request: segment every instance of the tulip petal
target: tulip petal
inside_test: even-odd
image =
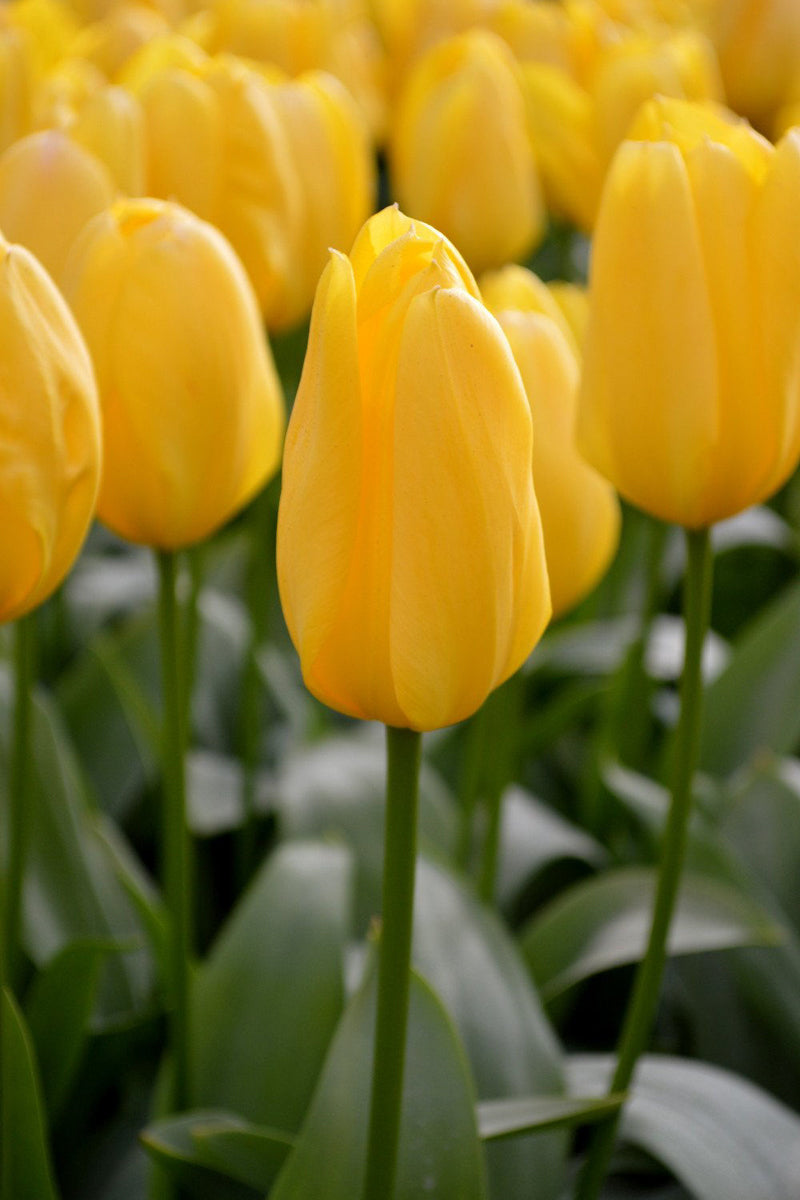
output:
[[[800,205],[800,131],[791,131],[778,145],[763,185],[755,222],[753,253],[757,278],[756,301],[762,314],[764,347],[764,372],[760,388],[771,404],[783,414],[782,436],[771,471],[764,481],[759,498],[768,496],[784,482],[797,463],[800,452]]]
[[[578,429],[579,445],[586,456],[630,501],[665,519],[693,526],[698,517],[698,484],[708,474],[708,463],[719,438],[719,400],[713,324],[699,234],[686,170],[677,147],[664,143],[627,142],[620,149],[610,170],[596,230],[591,271],[592,310],[588,327]]]
[[[531,425],[527,402],[511,352],[491,315],[461,291],[438,290],[418,296],[410,305],[400,345],[394,418],[393,540],[390,613],[391,664],[398,701],[411,728],[431,729],[460,720],[479,707],[486,693],[510,674],[533,647],[549,616],[549,593],[531,471]]]
[[[338,694],[319,659],[338,620],[351,567],[358,526],[362,468],[362,431],[354,280],[348,259],[335,251],[322,275],[312,314],[307,353],[287,435],[277,539],[278,580],[283,608],[292,638],[299,653],[307,685],[319,697],[351,712],[355,702]]]

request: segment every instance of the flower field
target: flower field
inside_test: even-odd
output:
[[[6,0],[0,21],[0,1200],[799,1200],[800,1185],[800,4],[778,0]]]

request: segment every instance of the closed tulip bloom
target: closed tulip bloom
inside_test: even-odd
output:
[[[537,171],[526,127],[525,109],[516,62],[507,46],[494,34],[476,30],[439,44],[421,58],[411,72],[399,100],[389,144],[393,184],[401,206],[444,232],[458,247],[473,270],[479,271],[527,256],[543,233],[544,210]]]
[[[70,137],[90,151],[106,166],[118,190],[128,196],[144,195],[147,157],[146,152],[146,132],[141,104],[136,97],[121,87],[107,86],[88,97],[75,116],[69,127]]]
[[[734,514],[773,493],[796,467],[800,446],[800,136],[790,133],[775,149],[745,124],[699,105],[661,99],[647,104],[612,164],[597,225],[591,266],[590,301],[578,440],[588,459],[631,501],[656,516],[697,530]]]
[[[64,288],[94,359],[104,419],[105,466],[97,514],[114,532],[133,541],[170,551],[202,540],[241,508],[276,470],[280,457],[283,411],[279,385],[251,289],[239,261],[220,232],[177,205],[148,199],[119,201],[89,224],[71,256]]]
[[[31,250],[56,281],[60,283],[67,257],[75,240],[88,221],[112,202],[116,189],[109,173],[98,159],[60,130],[50,130],[29,135],[10,146],[0,157],[0,228],[7,237]]]
[[[3,367],[0,412],[0,621],[15,619],[44,601],[64,578],[78,554],[94,512],[101,465],[100,413],[90,358],[71,313],[44,269],[24,247],[10,245],[0,236],[0,341]]]
[[[531,468],[532,425],[524,389],[505,337],[480,300],[476,284],[457,251],[433,229],[388,208],[367,221],[348,258],[334,251],[320,281],[312,313],[309,346],[287,438],[278,528],[278,579],[284,611],[309,690],[330,706],[354,716],[418,730],[438,728],[466,718],[527,657],[548,620],[551,605]]]
[[[800,74],[800,7],[795,0],[713,0],[710,6],[711,35],[717,49],[728,102],[734,110],[747,117],[765,131],[770,131],[773,118]]]
[[[684,31],[667,35],[626,33],[596,49],[594,60],[584,83],[557,66],[540,63],[523,63],[521,73],[530,133],[540,166],[549,208],[589,232],[594,226],[605,174],[615,151],[643,102],[657,94],[691,100],[719,100],[723,92],[711,43],[698,32]]]
[[[0,152],[31,130],[34,78],[32,52],[28,40],[22,32],[11,27],[0,27]]]
[[[608,568],[619,542],[620,506],[611,485],[579,454],[576,439],[577,398],[580,366],[573,331],[550,291],[533,273],[521,267],[511,266],[481,280],[483,299],[504,330],[521,373],[532,412],[534,429],[533,473],[542,522],[554,618],[571,609],[593,589]]]

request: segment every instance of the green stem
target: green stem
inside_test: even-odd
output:
[[[488,757],[490,764],[484,800],[488,818],[478,879],[478,895],[485,904],[490,905],[494,900],[499,859],[502,824],[503,794],[509,781],[514,778],[514,755],[521,717],[522,675],[519,671],[487,698],[484,708],[488,715]]]
[[[173,1070],[172,1107],[178,1112],[188,1104],[189,1047],[189,998],[192,900],[190,850],[186,816],[185,756],[185,664],[182,658],[186,643],[181,637],[176,596],[176,554],[161,550],[157,555],[159,571],[159,624],[162,667],[163,707],[163,788],[162,865],[164,894],[170,918],[168,980],[168,1038]]]
[[[275,531],[275,507],[270,490],[266,487],[253,501],[250,512],[250,554],[248,588],[250,631],[243,671],[240,721],[243,823],[237,843],[237,874],[240,888],[245,886],[254,866],[256,850],[256,785],[261,737],[262,707],[257,655],[260,647],[266,641],[269,629],[270,606],[274,585],[273,571]]]
[[[415,868],[419,770],[422,735],[410,730],[387,727],[387,796],[382,909],[376,1022],[370,1117],[364,1187],[361,1200],[392,1200],[397,1166],[409,997]]]
[[[13,723],[8,789],[7,835],[7,854],[3,903],[3,921],[0,933],[0,983],[13,987],[20,960],[22,903],[25,861],[29,828],[29,791],[30,783],[32,708],[36,632],[33,613],[16,622],[14,629],[14,690]]]
[[[692,780],[698,757],[702,708],[701,656],[710,614],[712,575],[712,560],[708,530],[686,531],[688,559],[684,590],[686,642],[681,692],[681,710],[675,745],[672,796],[663,836],[662,851],[648,946],[639,966],[619,1041],[616,1067],[609,1092],[623,1092],[628,1089],[638,1060],[646,1047],[654,1024],[667,952],[667,940],[683,868],[692,803]],[[612,1154],[619,1117],[618,1112],[597,1127],[578,1185],[577,1200],[594,1200],[599,1194]]]
[[[486,758],[490,722],[486,702],[472,717],[465,731],[466,744],[462,761],[462,769],[459,788],[461,801],[459,836],[457,851],[457,862],[464,871],[469,870],[472,855],[475,815],[482,783],[482,768]]]

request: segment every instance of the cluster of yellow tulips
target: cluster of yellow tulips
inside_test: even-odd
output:
[[[95,514],[115,534],[168,555],[208,539],[284,468],[276,544],[280,600],[308,689],[332,709],[390,727],[387,865],[405,856],[405,879],[386,883],[371,1124],[363,1200],[390,1200],[394,1178],[407,994],[418,734],[466,719],[525,662],[550,620],[576,606],[603,576],[618,547],[621,498],[690,532],[687,669],[674,801],[653,935],[613,1088],[624,1092],[651,1024],[680,866],[696,740],[697,665],[708,611],[708,527],[774,494],[800,460],[800,131],[800,6],[790,0],[268,0],[11,0],[0,9],[0,512],[0,618],[13,621],[44,602],[69,572]],[[177,893],[186,885],[179,696],[172,731],[172,817],[164,848],[174,926],[175,1108],[184,1103],[188,949]],[[590,286],[546,284],[523,263],[566,228],[571,250],[590,249]],[[285,402],[267,337],[298,328],[310,317],[307,353],[284,447]],[[585,1200],[601,1185],[614,1122],[599,1128],[580,1187]]]

